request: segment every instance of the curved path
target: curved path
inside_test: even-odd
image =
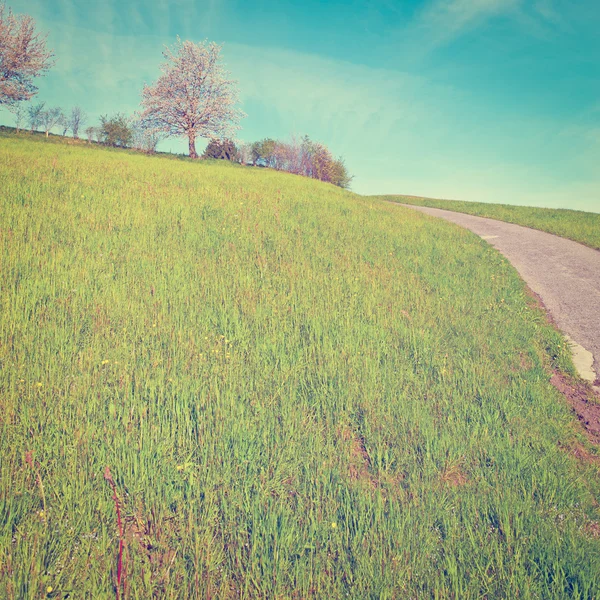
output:
[[[521,276],[533,291],[539,295],[557,325],[573,342],[574,361],[581,377],[591,382],[600,377],[600,252],[577,243],[551,234],[509,223],[440,209],[401,204],[402,206],[453,222],[474,232],[500,251],[515,267]]]

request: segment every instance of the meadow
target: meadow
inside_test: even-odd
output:
[[[458,598],[598,598],[600,593],[600,487],[598,450],[587,442],[562,396],[549,383],[551,368],[573,374],[567,344],[532,301],[513,267],[484,241],[457,226],[306,178],[218,162],[174,160],[6,134],[0,136],[0,598],[279,598]]]
[[[540,230],[573,240],[593,248],[600,250],[600,214],[566,209],[555,209],[464,201],[433,199],[408,196],[392,196],[381,197],[389,201],[443,209],[484,217],[491,218]]]

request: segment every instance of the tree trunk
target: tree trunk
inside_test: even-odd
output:
[[[49,130],[46,130],[45,135],[47,137],[49,137]]]
[[[196,152],[195,143],[195,137],[192,133],[188,134],[189,140],[189,154],[190,158],[194,159],[198,158],[198,156]]]

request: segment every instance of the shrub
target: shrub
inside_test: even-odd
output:
[[[204,152],[203,158],[209,158],[233,161],[237,161],[237,149],[235,145],[232,141],[227,139],[223,140],[214,139],[209,142]]]
[[[100,139],[103,143],[111,146],[122,147],[127,147],[132,140],[133,134],[129,121],[126,116],[121,113],[118,113],[110,118],[106,116],[101,116]]]

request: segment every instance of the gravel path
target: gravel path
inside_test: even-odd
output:
[[[554,235],[510,223],[435,208],[401,205],[455,223],[474,232],[500,251],[514,266],[531,289],[539,295],[558,326],[574,343],[574,361],[581,376],[589,381],[594,381],[596,373],[600,379],[600,252],[577,243]]]

